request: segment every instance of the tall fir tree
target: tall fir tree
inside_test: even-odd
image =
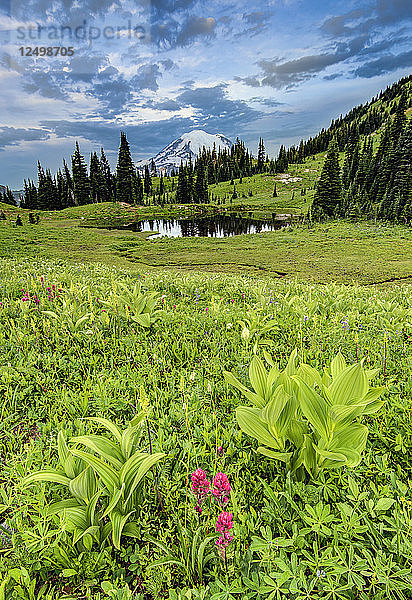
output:
[[[118,156],[118,160],[116,172],[116,198],[118,202],[133,203],[135,202],[134,192],[135,186],[135,168],[131,156],[129,144],[125,133],[121,132],[120,144]]]
[[[335,137],[330,143],[322,170],[320,178],[317,185],[311,210],[312,218],[316,220],[325,217],[330,217],[342,215],[342,188],[339,161],[339,149]]]
[[[144,170],[144,192],[148,197],[151,193],[152,189],[152,180],[150,174],[149,169],[147,165],[145,165]]]
[[[113,197],[113,180],[110,165],[103,148],[101,148],[100,165],[104,180],[104,186],[102,192],[102,201],[107,202],[111,201]]]
[[[78,205],[83,205],[90,202],[90,183],[86,164],[83,156],[81,155],[78,143],[76,140],[74,155],[72,155],[72,172],[73,188],[74,202]]]

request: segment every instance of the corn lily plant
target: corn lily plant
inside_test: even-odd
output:
[[[24,485],[40,482],[60,483],[68,488],[73,497],[53,504],[48,509],[48,515],[59,514],[68,532],[73,532],[73,543],[82,542],[86,548],[90,548],[93,542],[103,543],[111,533],[113,545],[119,549],[122,535],[133,537],[140,537],[139,523],[131,518],[138,508],[137,492],[144,478],[152,467],[164,457],[164,453],[148,454],[137,449],[145,414],[141,412],[132,420],[127,428],[122,431],[111,421],[101,418],[89,418],[103,427],[112,435],[85,435],[72,438],[67,445],[62,432],[58,433],[58,452],[62,469],[41,471],[30,475],[23,480]]]
[[[141,283],[136,283],[132,289],[121,282],[117,282],[108,301],[100,301],[103,305],[123,317],[134,322],[143,327],[148,328],[158,320],[162,311],[156,307],[160,294],[157,292],[151,292],[141,293]]]
[[[268,373],[259,357],[253,357],[248,374],[253,387],[253,392],[242,384],[230,373],[224,372],[225,380],[238,389],[253,403],[255,407],[237,407],[236,415],[239,426],[243,432],[258,440],[260,444],[257,451],[271,458],[284,461],[292,472],[303,465],[312,477],[316,477],[321,470],[338,468],[343,466],[354,467],[359,464],[367,442],[368,428],[359,422],[361,417],[378,411],[384,403],[380,399],[385,387],[370,388],[370,381],[379,371],[365,369],[362,362],[347,366],[340,352],[332,361],[328,370],[321,374],[309,365],[305,364],[295,367],[296,351],[294,351],[285,370],[281,374],[274,364]]]

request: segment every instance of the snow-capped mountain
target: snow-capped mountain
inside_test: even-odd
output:
[[[185,133],[179,138],[172,142],[152,158],[146,160],[142,160],[137,163],[138,169],[143,169],[146,165],[150,166],[154,160],[157,172],[169,173],[174,168],[178,168],[183,160],[184,164],[191,158],[193,162],[197,155],[203,147],[212,149],[215,143],[216,150],[227,148],[229,149],[232,145],[232,141],[220,134],[210,134],[202,130],[194,130],[188,133]]]

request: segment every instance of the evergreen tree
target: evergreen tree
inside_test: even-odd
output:
[[[106,156],[104,152],[103,148],[101,148],[100,162],[100,166],[101,170],[104,180],[104,185],[102,189],[102,202],[108,202],[112,200],[113,196],[113,184],[111,170],[110,165]]]
[[[195,196],[197,203],[208,203],[208,186],[206,173],[203,164],[200,164],[197,170],[197,173],[195,187]]]
[[[176,195],[175,201],[179,204],[184,204],[188,203],[188,191],[186,175],[185,170],[182,163],[179,168]]]
[[[333,139],[330,143],[321,174],[320,178],[317,185],[312,206],[312,218],[316,220],[324,216],[331,217],[342,214],[342,209],[341,202],[342,190],[339,161],[339,151],[336,139]]]
[[[264,171],[265,157],[265,150],[264,143],[262,138],[260,138],[259,141],[258,151],[257,160],[257,173],[261,173]]]
[[[92,152],[90,159],[90,187],[91,201],[95,203],[102,202],[104,197],[105,180],[104,176],[99,159],[96,152]]]
[[[134,203],[135,175],[135,170],[131,156],[129,145],[125,133],[121,132],[119,152],[118,155],[118,160],[116,174],[116,198],[118,202]]]
[[[75,150],[72,156],[72,168],[73,188],[74,202],[78,205],[83,205],[89,203],[90,199],[90,184],[86,164],[84,158],[80,153],[78,142],[76,140]]]
[[[134,180],[135,188],[134,197],[135,195],[135,201],[137,205],[142,205],[143,203],[144,192],[143,187],[143,182],[139,171],[137,169],[137,172],[136,176]]]
[[[148,197],[151,193],[152,187],[152,182],[149,170],[147,164],[144,169],[144,192]]]

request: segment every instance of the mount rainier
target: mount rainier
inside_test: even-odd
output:
[[[190,159],[194,160],[199,152],[204,147],[212,149],[215,143],[216,150],[227,148],[228,149],[232,146],[232,142],[227,138],[220,134],[210,134],[202,130],[194,130],[188,133],[185,133],[180,137],[169,144],[154,157],[146,160],[142,160],[137,163],[137,168],[142,169],[148,164],[149,168],[153,160],[158,171],[162,171],[169,174],[171,170],[179,167],[182,161],[185,163]]]

